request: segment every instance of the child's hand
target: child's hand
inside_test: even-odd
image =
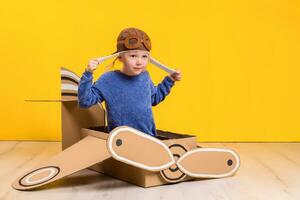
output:
[[[86,68],[86,71],[88,71],[92,73],[93,73],[94,69],[95,71],[97,67],[98,67],[99,63],[98,59],[91,59],[88,64]]]
[[[180,81],[182,77],[181,72],[182,71],[178,70],[175,72],[170,74],[169,77],[174,81]]]

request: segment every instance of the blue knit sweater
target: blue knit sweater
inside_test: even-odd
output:
[[[79,106],[83,108],[87,108],[99,102],[105,101],[107,113],[108,129],[109,132],[116,127],[124,125],[132,127],[150,135],[156,136],[156,129],[152,111],[152,107],[158,104],[166,98],[174,84],[174,82],[170,77],[166,76],[162,82],[155,87],[147,70],[136,76],[129,76],[123,73],[119,70],[105,72],[94,84],[93,81],[93,75],[91,72],[85,71],[80,79],[78,91],[78,98]]]

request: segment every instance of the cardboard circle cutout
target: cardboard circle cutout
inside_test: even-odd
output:
[[[50,180],[59,174],[60,170],[60,168],[56,166],[46,166],[48,167],[43,167],[35,170],[29,173],[24,176],[19,180],[19,184],[25,187],[27,187],[37,185],[46,182]]]
[[[186,176],[186,174],[181,171],[176,164],[173,164],[172,166],[167,169],[160,171],[160,174],[163,178],[165,180],[168,182],[173,183],[179,182],[183,180]],[[181,156],[187,152],[187,150],[183,145],[177,144],[173,144],[169,146],[169,148],[173,155],[175,161],[177,161]]]

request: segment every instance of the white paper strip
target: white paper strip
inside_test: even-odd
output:
[[[69,76],[73,78],[79,82],[80,81],[80,77],[79,77],[75,74],[69,71],[62,69],[61,70],[61,75]]]
[[[164,71],[165,71],[170,74],[175,73],[173,72],[177,72],[175,70],[168,67],[162,64],[158,61],[151,57],[150,57],[149,61],[153,64],[158,67]]]
[[[77,86],[70,84],[62,84],[61,87],[62,90],[72,90],[77,92],[78,90],[78,86]]]
[[[175,72],[177,71],[173,69],[168,67],[165,65],[161,63],[152,57],[150,55],[149,59],[150,63],[151,63],[156,66],[163,70],[164,71],[170,74]],[[122,52],[123,53],[128,51],[124,51],[120,52],[110,55],[97,58],[99,64],[111,58],[119,56]]]

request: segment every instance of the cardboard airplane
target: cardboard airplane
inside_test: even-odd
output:
[[[41,163],[18,178],[11,186],[18,190],[30,190],[62,178],[83,169],[88,168],[137,185],[143,187],[148,187],[179,182],[189,180],[203,178],[221,178],[231,176],[237,171],[240,165],[240,159],[236,152],[230,149],[218,148],[206,148],[198,146],[196,137],[191,135],[174,133],[160,130],[157,130],[157,137],[153,137],[138,130],[125,126],[117,127],[109,133],[106,130],[106,118],[104,107],[99,103],[86,109],[79,108],[77,100],[77,93],[80,77],[73,72],[65,68],[61,68],[61,100],[26,100],[34,102],[62,102],[62,147],[63,151],[49,159]],[[172,69],[165,66],[154,59],[150,58],[151,63],[170,73]],[[111,56],[99,58],[100,63],[112,57]]]

